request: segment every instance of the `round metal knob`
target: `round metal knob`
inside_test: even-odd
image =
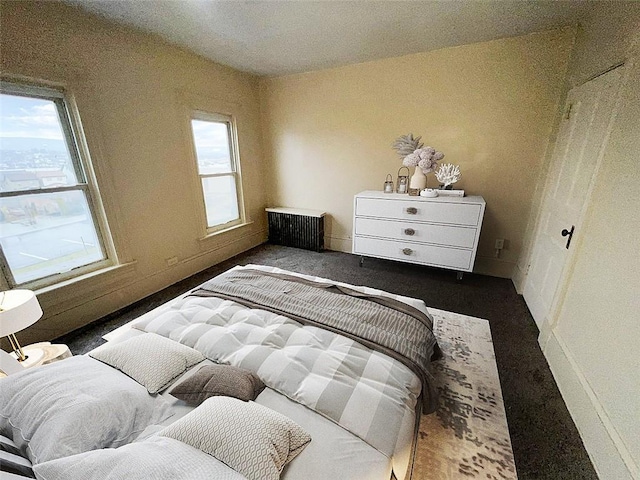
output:
[[[403,254],[407,255],[411,255],[413,252],[413,250],[409,248],[405,248],[402,250]]]
[[[407,208],[406,209],[406,213],[409,214],[417,214],[417,208],[413,207],[409,207]]]
[[[414,229],[410,228],[408,228],[404,230],[404,234],[409,236],[413,236],[416,233]]]

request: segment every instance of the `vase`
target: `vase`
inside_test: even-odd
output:
[[[415,196],[419,195],[420,191],[426,188],[427,182],[427,178],[426,176],[420,167],[416,166],[415,169],[414,174],[411,176],[409,186],[409,194]]]

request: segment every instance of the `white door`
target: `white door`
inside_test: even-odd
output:
[[[601,157],[605,147],[616,108],[616,100],[624,68],[619,67],[571,90],[568,96],[564,115],[551,161],[535,236],[523,296],[539,328],[553,313],[559,299],[558,293],[570,250],[575,244],[575,238],[581,226],[581,219],[591,190],[592,180],[597,172]]]

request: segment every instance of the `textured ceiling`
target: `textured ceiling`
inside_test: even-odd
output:
[[[96,15],[158,35],[170,43],[180,46],[222,64],[261,76],[276,76],[320,69],[518,35],[576,24],[587,15],[595,2],[587,0],[501,0],[379,1],[372,0],[332,1],[158,0],[63,0]]]

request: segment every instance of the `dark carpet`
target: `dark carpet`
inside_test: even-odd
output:
[[[320,253],[266,244],[253,249],[171,286],[130,306],[60,338],[55,342],[66,343],[74,354],[85,353],[103,342],[101,336],[235,265],[263,264],[358,285],[364,285],[424,300],[427,306],[487,319],[490,323],[515,460],[519,479],[578,480],[598,479],[537,342],[538,330],[521,296],[517,294],[511,280],[467,273],[461,282],[456,281],[455,272],[376,259],[365,259],[363,267],[359,267],[359,256],[329,251]]]

